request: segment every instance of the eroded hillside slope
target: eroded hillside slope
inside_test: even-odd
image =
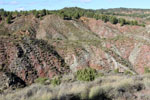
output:
[[[124,72],[128,71],[134,74],[143,74],[145,67],[149,68],[150,64],[150,59],[149,32],[149,26],[144,27],[140,26],[128,26],[130,25],[121,26],[118,24],[114,25],[108,22],[104,23],[103,21],[90,18],[82,17],[79,19],[65,20],[60,17],[56,15],[48,15],[43,17],[42,19],[36,18],[32,15],[28,15],[26,16],[21,16],[14,19],[12,24],[1,23],[0,32],[0,55],[1,59],[0,64],[1,72],[0,74],[5,76],[6,73],[12,74],[21,80],[19,84],[27,85],[33,83],[36,78],[41,77],[48,77],[50,78],[57,75],[64,74],[70,72],[75,72],[79,69],[87,67],[91,67],[95,69],[109,72],[112,71],[112,73],[115,69],[119,69],[119,72]]]
[[[1,88],[3,91],[3,88],[16,87],[16,85],[20,87],[21,86],[29,85],[35,82],[35,78],[36,79],[39,77],[47,77],[51,78],[54,76],[63,74],[69,72],[69,68],[68,67],[61,56],[60,56],[54,48],[54,47],[46,43],[45,41],[22,37],[23,38],[19,37],[2,35],[1,37],[0,35],[0,76],[2,77],[0,80],[2,84]]]
[[[58,17],[51,15],[53,16],[46,16],[40,23],[39,28],[36,35],[37,38],[49,41],[49,43],[53,45],[62,56],[73,71],[74,71],[81,68],[89,66],[97,69],[112,70],[119,68],[122,73],[124,70],[128,70],[133,72],[134,73],[143,73],[145,67],[149,67],[149,55],[149,41],[148,36],[149,38],[148,27],[134,26],[125,25],[127,26],[114,25],[108,22],[106,23],[100,20],[97,20],[90,18],[81,17],[80,20],[64,20]],[[146,51],[148,54],[145,54]]]

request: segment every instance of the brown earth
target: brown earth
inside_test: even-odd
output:
[[[42,18],[43,20],[38,19],[31,15],[18,17],[12,21],[14,21],[11,25],[6,24],[2,25],[2,28],[0,28],[0,63],[1,75],[5,72],[16,75],[21,80],[27,84],[32,84],[36,78],[41,77],[47,77],[51,78],[54,76],[59,75],[70,72],[76,72],[76,70],[87,67],[91,67],[100,70],[109,71],[113,71],[117,68],[121,72],[129,71],[134,74],[143,74],[145,67],[150,67],[150,45],[149,47],[150,39],[149,41],[150,33],[149,26],[144,27],[138,26],[126,26],[114,25],[110,23],[104,23],[103,21],[90,18],[82,17],[78,20],[64,20],[58,16],[54,15],[48,15]]]

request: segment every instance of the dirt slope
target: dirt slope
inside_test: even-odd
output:
[[[110,23],[104,23],[103,21],[90,18],[81,17],[80,20],[64,20],[57,16],[58,17],[51,15],[53,16],[46,16],[40,23],[38,31],[37,29],[37,33],[36,38],[41,39],[48,40],[50,44],[53,44],[56,48],[59,53],[65,60],[72,70],[73,72],[77,69],[89,66],[97,69],[112,70],[119,68],[122,73],[125,70],[129,70],[129,71],[133,70],[133,73],[143,73],[144,71],[144,67],[148,67],[149,65],[149,54],[145,54],[145,49],[147,53],[148,51],[149,53],[149,41],[148,36],[149,38],[148,28],[146,27],[134,26],[123,26],[121,27],[118,23],[117,25],[113,25]]]
[[[5,24],[1,24],[0,31],[0,61],[1,75],[5,74],[5,72],[13,73],[15,75],[28,85],[29,84],[33,83],[36,78],[41,77],[48,77],[50,78],[56,75],[67,73],[70,71],[75,72],[79,69],[87,67],[91,67],[100,70],[109,71],[113,71],[118,68],[120,72],[128,71],[134,74],[143,74],[145,67],[149,68],[150,64],[150,49],[149,42],[150,44],[149,35],[149,26],[144,27],[136,26],[127,26],[113,25],[110,23],[104,23],[103,21],[90,18],[81,17],[79,20],[64,20],[58,16],[54,15],[49,15],[45,16],[42,20],[38,19],[31,15],[18,17],[12,21],[14,21],[11,25]]]
[[[27,85],[31,84],[39,77],[47,77],[51,78],[54,76],[63,74],[67,72],[69,72],[69,70],[63,59],[56,51],[53,47],[45,42],[45,41],[27,38],[22,38],[10,36],[0,36],[0,75],[2,76],[6,74],[6,73],[11,74],[12,74],[12,77],[18,77],[20,81],[21,79],[22,84],[26,84]],[[1,82],[3,82],[10,85],[11,87],[13,81],[16,82],[15,79],[11,81],[5,82],[1,77]],[[10,78],[6,77],[5,78],[4,80],[8,80]],[[7,85],[6,88],[8,88]]]

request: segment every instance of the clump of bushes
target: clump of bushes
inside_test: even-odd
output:
[[[91,81],[95,80],[96,77],[103,76],[103,74],[99,73],[94,69],[90,68],[86,68],[84,69],[78,70],[76,73],[77,80],[84,81]]]

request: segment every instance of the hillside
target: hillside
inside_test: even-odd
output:
[[[52,96],[54,100],[69,100],[73,100],[68,98],[69,93],[73,96],[85,92],[89,94],[87,100],[95,100],[92,98],[101,98],[104,100],[148,100],[149,85],[150,61],[150,26],[147,17],[131,16],[125,15],[121,16],[122,12],[131,12],[132,14],[140,12],[144,13],[150,11],[150,10],[128,9],[113,9],[120,14],[106,13],[114,10],[109,9],[102,13],[101,10],[87,10],[79,8],[66,8],[56,11],[50,11],[44,10],[40,11],[34,11],[39,13],[37,18],[32,11],[25,12],[14,12],[10,13],[6,16],[1,15],[2,19],[0,22],[0,100],[10,100],[9,93],[12,95],[18,95],[11,100],[18,100],[20,95],[17,89],[28,87],[22,90],[26,91],[22,97],[22,100],[33,100],[37,98],[35,94],[38,93],[44,92],[46,96],[49,95],[47,100]],[[89,76],[91,82],[83,82],[82,80],[78,80],[78,71],[86,68],[93,68],[92,72],[97,73],[99,77],[96,82],[92,81],[98,76]],[[88,86],[89,88],[82,91],[71,90],[70,92],[66,92],[62,95],[56,95],[56,91],[62,92],[65,87],[69,90],[69,86],[75,87],[79,86],[82,87]],[[111,83],[113,86],[105,90],[104,94],[99,91],[105,87],[105,82]],[[98,86],[98,90],[94,90],[98,93],[95,97],[91,93],[92,89],[97,86]],[[77,16],[73,15],[68,15],[73,10],[78,13]],[[36,85],[39,81],[48,86],[41,85],[43,86]],[[9,14],[11,17],[11,23],[7,22]],[[116,77],[120,79],[108,79],[112,76]],[[145,92],[144,99],[142,99],[141,93]],[[88,15],[89,12],[94,13],[93,17]],[[59,86],[53,87],[47,87],[54,84]],[[130,91],[129,87],[135,89],[134,91]],[[113,19],[117,20],[117,23],[113,23]],[[35,91],[31,91],[29,90],[35,87]],[[126,20],[123,24],[120,20]],[[121,87],[117,87],[113,84],[117,84]],[[28,96],[28,89],[31,96],[33,97]],[[125,91],[121,95],[119,91]],[[102,18],[104,16],[106,17],[107,21]],[[46,15],[41,12],[46,11]],[[68,83],[68,87],[63,86]],[[80,15],[82,11],[85,14]],[[123,85],[119,82],[121,79]],[[103,87],[99,87],[100,83]],[[123,87],[127,85],[127,89]],[[98,14],[99,17],[94,17]],[[67,95],[66,98],[62,96]],[[136,82],[132,82],[135,80],[136,78]],[[40,92],[39,89],[43,89]],[[75,99],[81,99],[80,97]]]

